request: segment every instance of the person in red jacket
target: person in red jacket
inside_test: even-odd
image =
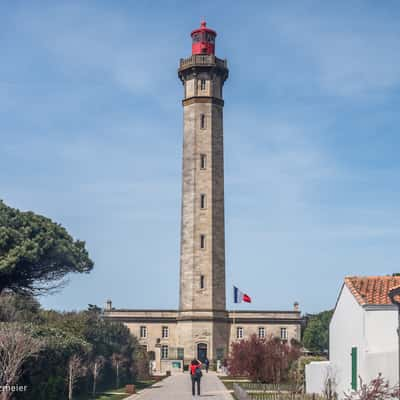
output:
[[[202,364],[199,360],[195,359],[193,359],[190,364],[189,369],[191,377],[192,385],[192,395],[195,396],[195,384],[197,381],[197,393],[200,397],[200,383],[202,375],[202,371],[201,370]]]

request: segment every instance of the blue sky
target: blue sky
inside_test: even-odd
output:
[[[228,303],[232,308],[231,287],[234,283],[253,297],[252,309],[291,309],[294,301],[299,301],[303,312],[316,312],[333,306],[344,275],[380,275],[400,271],[399,243],[400,239],[400,135],[400,90],[400,4],[396,1],[300,1],[217,1],[162,1],[115,1],[2,2],[0,6],[0,46],[2,53],[0,68],[0,197],[11,206],[42,213],[63,224],[73,236],[85,240],[96,267],[90,275],[71,277],[69,285],[58,294],[40,299],[45,306],[60,309],[84,309],[89,302],[101,305],[110,297],[116,307],[145,308],[176,308],[178,303],[181,152],[182,144],[182,87],[176,75],[179,58],[190,55],[190,33],[205,15],[209,26],[217,30],[217,56],[228,59],[230,76],[225,86],[226,255]]]

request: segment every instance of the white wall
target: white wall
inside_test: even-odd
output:
[[[327,378],[331,369],[331,361],[323,361],[315,362],[315,361],[310,363],[305,366],[306,386],[306,394],[322,394],[324,391]]]
[[[398,345],[397,329],[398,325],[398,314],[396,306],[387,306],[383,307],[367,307],[366,316],[366,339],[369,352],[388,352],[397,351]]]
[[[387,306],[383,307],[368,307],[366,313],[366,336],[367,340],[366,367],[366,373],[365,378],[369,381],[375,378],[379,373],[394,386],[398,381],[398,338],[397,334],[398,320],[398,312],[396,306]]]
[[[369,353],[366,354],[366,372],[365,376],[366,382],[368,382],[377,377],[380,372],[385,380],[389,380],[390,386],[395,386],[398,381],[398,354],[397,350],[391,352]]]
[[[330,338],[329,349],[331,362],[336,374],[337,388],[339,399],[343,399],[343,393],[351,391],[351,350],[354,345],[358,350],[358,375],[365,376],[364,368],[365,364],[364,362],[366,345],[365,330],[365,311],[358,303],[345,284],[344,285],[336,306],[336,308],[330,324],[329,334]]]

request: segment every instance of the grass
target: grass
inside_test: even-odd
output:
[[[96,398],[89,394],[86,396],[79,396],[79,400],[122,400],[130,396],[130,394],[125,393],[125,386],[118,389],[110,389],[106,391],[96,394]],[[136,387],[137,392],[142,390],[156,383],[156,380],[150,380],[143,380],[135,382],[134,384]]]

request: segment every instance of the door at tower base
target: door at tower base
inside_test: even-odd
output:
[[[204,363],[208,356],[207,355],[207,343],[198,343],[197,346],[197,359]]]

